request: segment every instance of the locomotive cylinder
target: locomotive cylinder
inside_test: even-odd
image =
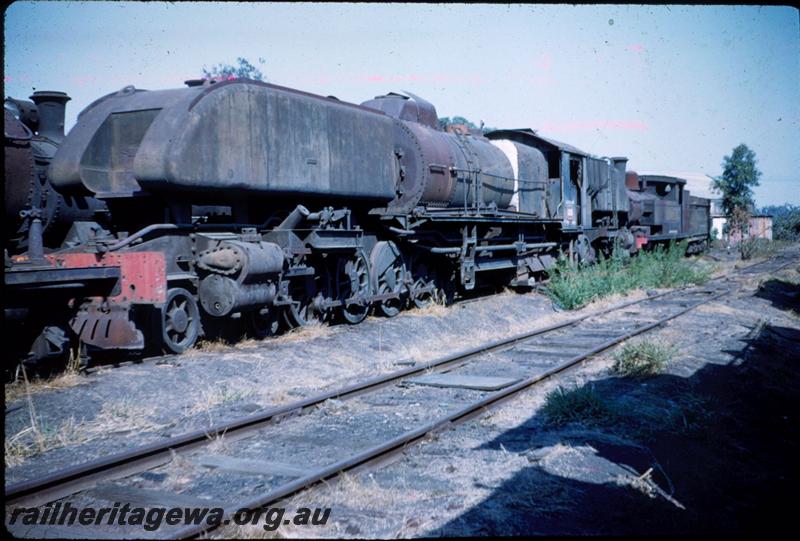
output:
[[[197,259],[198,268],[208,273],[200,282],[199,295],[202,306],[211,315],[221,317],[238,310],[269,305],[275,299],[276,289],[274,280],[270,280],[270,275],[277,276],[282,271],[284,263],[283,250],[277,244],[266,242],[255,243],[236,241],[226,241],[213,248],[202,252]]]

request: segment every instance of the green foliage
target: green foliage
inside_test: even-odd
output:
[[[237,57],[237,66],[221,63],[214,66],[209,70],[204,66],[202,71],[204,78],[221,80],[236,79],[242,78],[245,79],[250,79],[258,81],[265,81],[265,78],[261,71],[243,57]],[[265,64],[265,60],[259,57],[258,62],[261,65]]]
[[[439,118],[439,124],[442,129],[446,129],[450,125],[457,124],[461,124],[465,125],[469,128],[473,129],[477,129],[479,127],[477,125],[465,118],[460,116],[455,116],[453,117],[447,117]]]
[[[777,240],[800,241],[800,206],[788,204],[778,206],[774,205],[765,207],[761,209],[761,213],[773,216],[773,239]]]
[[[641,252],[636,257],[625,258],[620,255],[598,261],[595,265],[575,267],[562,258],[550,273],[550,281],[545,291],[555,303],[567,309],[577,309],[597,299],[610,295],[640,288],[664,288],[703,283],[709,278],[710,269],[684,257],[687,243],[684,241],[677,244],[672,244],[665,249],[659,245],[654,251]]]
[[[614,419],[614,412],[603,400],[596,391],[594,385],[589,384],[582,387],[566,390],[560,386],[547,394],[545,403],[542,410],[547,417],[550,425],[561,425],[572,422],[600,422]]]
[[[627,343],[615,353],[615,361],[611,369],[615,373],[623,376],[640,378],[653,375],[661,372],[675,352],[673,347],[649,341],[634,343]]]
[[[439,118],[439,125],[442,130],[446,130],[449,125],[464,125],[471,129],[481,129],[483,133],[487,133],[491,131],[494,131],[498,128],[490,127],[485,127],[482,122],[480,126],[461,116],[456,116],[452,117],[445,117]]]
[[[728,219],[730,231],[746,234],[748,221],[748,211],[754,204],[752,188],[758,186],[761,173],[757,168],[755,153],[743,143],[734,148],[731,156],[725,156],[722,164],[723,172],[721,176],[713,178],[712,187],[722,193],[722,203],[723,211]]]
[[[783,240],[772,240],[761,238],[748,238],[740,243],[740,251],[742,254],[742,259],[748,259],[756,257],[770,257],[774,255],[791,244],[791,241]]]

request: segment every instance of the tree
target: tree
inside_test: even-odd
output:
[[[260,81],[267,81],[260,70],[244,58],[238,56],[237,61],[238,67],[228,64],[221,63],[214,66],[209,70],[204,66],[202,71],[204,78],[210,79],[225,80],[242,78]],[[259,57],[258,62],[261,65],[265,64],[265,60]]]
[[[455,116],[453,117],[447,117],[439,118],[439,124],[442,129],[446,129],[450,125],[457,124],[455,125],[461,124],[473,129],[479,128],[474,123],[463,117],[459,116]]]
[[[773,216],[773,239],[778,240],[783,240],[796,241],[800,240],[800,206],[789,204],[767,206],[761,209],[761,213]]]
[[[754,201],[752,188],[759,185],[759,179],[762,173],[757,169],[755,153],[743,143],[734,148],[731,156],[725,156],[722,163],[723,171],[722,175],[718,177],[712,177],[713,188],[721,192],[723,211],[727,218],[728,231],[731,236],[739,236],[743,241],[748,231],[750,209],[754,207]]]
[[[468,128],[473,129],[481,129],[483,133],[485,133],[496,130],[496,128],[488,127],[484,126],[482,120],[480,127],[464,117],[460,116],[451,117],[443,117],[438,119],[441,130],[446,130],[449,125],[464,125]]]

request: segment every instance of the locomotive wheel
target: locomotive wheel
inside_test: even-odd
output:
[[[413,298],[414,305],[418,308],[424,308],[437,301],[436,289],[432,292],[426,292],[418,294]],[[434,285],[434,281],[427,281],[419,277],[412,286],[415,289],[420,289],[430,285]]]
[[[379,313],[386,317],[394,317],[399,313],[402,307],[402,300],[398,298],[380,301],[377,305],[377,309]],[[389,281],[380,281],[378,287],[378,294],[393,293],[399,293],[401,287],[395,285],[391,285]]]
[[[315,282],[313,277],[307,277],[304,279],[299,280],[292,285],[290,290],[292,301],[282,314],[285,322],[289,328],[301,327],[312,324],[321,324],[327,321],[330,317],[330,311],[320,309],[320,304],[324,299],[322,293],[316,291]]]
[[[279,319],[274,309],[270,309],[265,313],[259,310],[249,312],[247,319],[248,329],[253,337],[257,339],[262,340],[275,335],[279,329]]]
[[[423,264],[418,267],[415,276],[415,281],[411,288],[415,289],[419,289],[427,287],[431,287],[432,291],[416,294],[412,300],[414,304],[417,308],[424,308],[434,303],[442,303],[443,294],[441,290],[437,284],[436,273],[428,271],[427,267]]]
[[[579,235],[576,242],[576,247],[578,262],[584,264],[591,264],[596,262],[596,253],[589,240],[585,235]]]
[[[172,288],[168,291],[166,301],[161,311],[161,327],[162,343],[165,350],[172,353],[181,353],[192,347],[200,334],[200,316],[198,306],[193,296],[186,290],[182,288]]]
[[[340,259],[340,266],[345,266],[340,274],[339,294],[338,298],[344,301],[349,298],[360,296],[368,296],[371,291],[371,284],[368,264],[363,254],[359,253],[354,257],[348,260]],[[369,309],[369,303],[363,304],[352,304],[341,306],[340,313],[343,319],[350,324],[358,324],[367,317]]]
[[[400,294],[403,290],[406,273],[406,268],[399,250],[392,241],[379,241],[372,251],[370,258],[371,268],[373,272],[373,282],[377,284],[377,294],[396,293]],[[376,306],[376,311],[386,317],[392,317],[398,314],[404,305],[404,299],[396,298],[379,301]]]

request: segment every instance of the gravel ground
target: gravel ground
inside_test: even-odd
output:
[[[556,319],[574,317],[574,313],[555,313],[548,298],[537,293],[521,294],[508,292],[445,308],[439,306],[405,312],[392,319],[372,317],[357,326],[344,325],[311,327],[263,341],[248,340],[231,347],[216,342],[178,356],[168,356],[95,369],[87,376],[67,375],[50,382],[34,384],[29,404],[22,385],[6,386],[6,483],[28,479],[104,455],[240,417],[273,406],[288,403],[326,390],[339,388],[375,375],[384,374],[493,339],[512,335]],[[22,448],[31,442],[31,409],[39,420],[38,427],[46,438],[47,452],[30,454],[37,450]]]
[[[295,498],[288,506],[320,506],[333,508],[328,526],[309,528],[286,526],[273,533],[256,527],[219,531],[219,536],[374,537],[551,533],[604,533],[709,531],[736,531],[742,499],[730,496],[723,509],[715,509],[716,524],[699,518],[709,512],[703,488],[716,480],[699,475],[697,461],[680,461],[705,452],[704,463],[716,476],[743,461],[754,470],[751,455],[726,454],[719,460],[711,452],[720,441],[747,450],[751,441],[734,438],[714,421],[736,419],[732,412],[746,401],[737,394],[733,404],[717,391],[743,387],[716,383],[743,377],[764,349],[798,353],[798,315],[790,310],[797,298],[787,284],[775,280],[761,284],[753,277],[744,292],[685,315],[654,334],[682,347],[665,373],[644,382],[609,376],[610,354],[560,379],[559,385],[594,385],[614,414],[603,420],[553,428],[538,411],[551,384],[530,392],[499,410],[411,448],[402,459],[378,471],[346,475],[340,482]],[[357,327],[319,327],[263,342],[246,341],[235,348],[220,347],[98,370],[87,377],[73,377],[59,389],[38,385],[30,400],[55,448],[43,453],[17,457],[19,464],[9,467],[9,442],[30,426],[31,408],[24,395],[6,403],[6,483],[26,479],[112,452],[246,414],[451,352],[580,313],[554,313],[548,300],[540,295],[506,293],[445,309],[409,312],[392,319],[371,318]],[[395,403],[372,403],[366,398],[327,404],[318,414],[329,415],[334,436],[337,418],[366,410],[377,419]],[[293,447],[307,439],[307,434],[291,432],[291,421],[279,440],[269,441],[274,458],[291,464]],[[194,491],[223,494],[245,480],[211,471]],[[418,419],[438,412],[414,410],[414,391],[410,389],[399,413],[410,426]],[[364,430],[348,435],[354,447],[380,433],[364,416]],[[163,488],[164,476],[143,474],[139,487]],[[471,398],[462,389],[443,399],[442,407]],[[776,465],[785,465],[781,453],[796,452],[796,438],[773,458]],[[779,366],[786,373],[786,384],[797,383],[793,366]],[[761,472],[746,477],[754,483],[768,474]],[[788,426],[796,426],[796,419],[786,416]],[[758,412],[749,412],[751,420],[761,419]]]
[[[800,446],[800,366],[800,260],[792,268],[775,274],[780,280],[761,275],[750,276],[738,293],[694,310],[650,334],[647,338],[676,345],[677,352],[663,373],[641,381],[612,375],[613,349],[561,378],[530,391],[485,416],[442,433],[409,449],[403,457],[380,469],[345,475],[340,481],[296,496],[283,504],[291,511],[300,507],[331,507],[331,519],[326,526],[281,526],[277,532],[265,532],[261,526],[233,527],[216,532],[213,537],[322,537],[380,538],[458,536],[666,533],[776,533],[793,523],[788,495],[800,480],[795,462]],[[609,416],[555,427],[541,411],[547,393],[557,386],[570,388],[592,385],[609,411]]]

